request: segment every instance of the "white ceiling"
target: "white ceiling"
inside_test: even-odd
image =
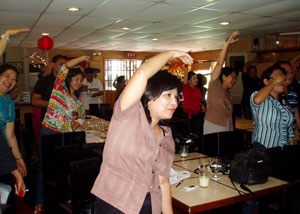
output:
[[[41,33],[46,32],[50,33],[50,37],[54,39],[55,48],[64,49],[108,50],[129,51],[160,51],[173,49],[189,51],[194,51],[212,50],[221,48],[226,38],[235,30],[241,30],[241,37],[255,35],[300,30],[300,0],[216,0],[212,1],[204,0],[0,0],[0,33],[4,33],[6,29],[10,29],[27,27],[32,29],[29,33],[12,39],[9,43],[9,47],[37,47],[37,40],[41,37]],[[69,7],[80,7],[79,12],[70,12],[65,9]],[[218,25],[222,21],[229,21],[232,25],[224,26]],[[120,29],[124,27],[132,28],[127,31]],[[158,37],[157,41],[151,40]]]

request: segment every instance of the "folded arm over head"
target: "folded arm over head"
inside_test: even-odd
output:
[[[78,57],[74,59],[70,60],[66,63],[67,67],[71,68],[72,67],[84,61],[86,61],[88,64],[92,59],[92,57],[90,56],[85,55]]]
[[[0,55],[1,57],[4,52],[6,48],[7,43],[10,36],[17,36],[23,33],[28,32],[31,30],[27,28],[23,28],[25,29],[20,29],[8,30],[3,34],[1,35],[3,35],[0,41]]]
[[[220,75],[227,52],[229,45],[234,43],[238,41],[239,39],[235,38],[240,35],[240,32],[238,31],[234,31],[236,32],[232,33],[228,40],[227,40],[220,53],[218,57],[217,63],[213,71],[212,72],[211,77],[211,81],[214,81],[218,79]]]
[[[139,100],[140,100],[145,90],[147,83],[148,79],[152,77],[156,73],[159,71],[168,60],[176,58],[180,58],[183,62],[190,65],[193,61],[192,57],[188,54],[184,52],[178,51],[168,51],[159,54],[151,58],[140,66],[135,73],[132,78],[127,85],[122,93],[121,101],[120,105],[122,110],[125,110],[134,104]]]
[[[274,72],[272,75],[272,77],[270,80],[264,79],[266,86],[261,89],[254,97],[253,100],[256,105],[258,105],[262,104],[265,100],[271,93],[273,89],[276,85],[281,83],[281,82],[285,80],[285,75],[278,73]]]

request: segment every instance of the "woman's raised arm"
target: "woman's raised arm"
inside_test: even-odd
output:
[[[74,59],[70,60],[66,63],[67,67],[71,68],[72,67],[84,61],[88,62],[87,63],[91,61],[92,59],[92,57],[90,56],[84,55],[79,57],[78,57]]]
[[[212,70],[211,79],[212,82],[219,78],[223,65],[227,52],[229,45],[234,43],[240,40],[235,38],[240,35],[240,32],[238,31],[234,31],[236,32],[232,33],[228,40],[227,40],[220,53],[218,57],[217,63],[213,71]]]
[[[148,79],[152,77],[156,73],[165,65],[168,60],[176,58],[180,58],[184,63],[188,64],[192,64],[193,60],[191,56],[185,52],[177,51],[168,51],[159,54],[151,58],[140,66],[135,73],[132,78],[127,85],[122,93],[122,96],[120,101],[121,109],[125,110],[134,104],[139,100],[140,100],[145,90],[147,83]]]
[[[10,36],[17,36],[23,33],[28,32],[31,30],[27,28],[23,28],[25,29],[20,29],[8,30],[3,34],[1,35],[0,46],[0,55],[1,57],[4,52],[6,48],[7,44],[8,41]]]

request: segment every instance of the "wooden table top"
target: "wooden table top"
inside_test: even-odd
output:
[[[199,179],[198,175],[193,172],[198,166],[200,162],[200,159],[206,159],[212,162],[213,158],[206,157],[202,154],[194,153],[190,155],[191,159],[179,160],[179,155],[175,155],[175,160],[172,167],[178,171],[183,171],[185,170],[191,172],[191,177],[184,180],[180,186],[176,187],[176,184],[171,186],[172,192],[173,206],[181,210],[186,213],[195,213],[207,210],[213,209],[231,204],[240,202],[244,200],[238,193],[233,186],[228,175],[218,175],[222,178],[217,181],[209,180],[209,186],[205,188],[199,186]],[[262,184],[247,186],[249,189],[255,193],[256,197],[259,197],[277,192],[281,187],[288,183],[287,182],[271,177],[270,176],[266,183]],[[240,185],[236,183],[236,187],[243,193],[246,199],[254,198],[252,197],[254,196],[240,188]],[[186,193],[183,188],[190,185],[195,185],[199,188]]]

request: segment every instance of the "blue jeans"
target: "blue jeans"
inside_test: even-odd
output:
[[[46,135],[57,134],[57,132],[53,131],[42,126],[41,128],[39,146],[40,144],[40,157],[39,168],[37,173],[36,184],[36,205],[43,205],[44,203],[44,186],[43,171],[42,154],[42,145],[41,140],[42,142],[42,136]]]

